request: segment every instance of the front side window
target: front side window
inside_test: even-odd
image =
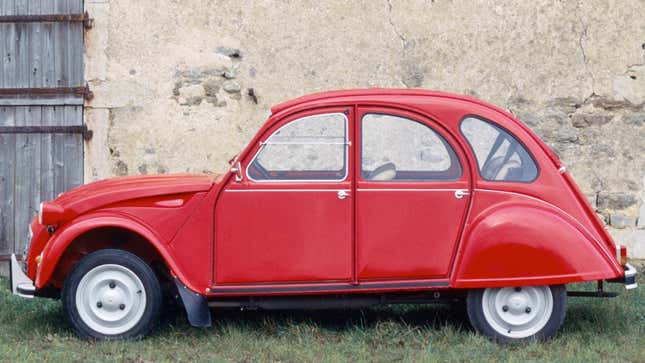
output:
[[[467,140],[476,157],[481,177],[487,180],[496,181],[530,182],[536,179],[538,172],[537,166],[529,153],[517,139],[501,128],[493,124],[475,117],[467,117],[461,123],[460,128],[462,133]]]
[[[346,178],[347,172],[347,117],[341,113],[329,113],[299,118],[283,126],[269,137],[262,145],[247,169],[247,173],[250,179],[257,181],[340,181]]]
[[[454,151],[445,139],[427,125],[407,118],[385,114],[374,114],[363,115],[361,123],[361,176],[364,180],[379,181],[389,180],[394,181],[455,180],[461,176],[461,165]]]

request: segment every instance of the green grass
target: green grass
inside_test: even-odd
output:
[[[625,292],[614,299],[570,298],[567,317],[559,335],[552,341],[500,347],[472,331],[463,312],[456,307],[441,305],[422,305],[385,307],[357,310],[337,310],[317,312],[213,311],[214,325],[211,329],[197,329],[189,327],[183,314],[167,317],[153,336],[140,341],[96,343],[78,340],[64,318],[60,302],[43,299],[26,300],[11,295],[7,289],[7,279],[0,280],[0,361],[75,362],[105,362],[210,361],[275,361],[290,362],[313,361],[465,361],[515,361],[519,362],[536,361],[590,362],[595,361],[645,362],[645,312],[643,287],[627,292],[620,286],[611,284],[608,289]],[[593,289],[593,284],[574,286],[580,289]]]

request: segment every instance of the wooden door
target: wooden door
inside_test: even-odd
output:
[[[41,201],[53,199],[58,194],[83,183],[83,108],[84,98],[87,94],[83,78],[83,43],[84,19],[83,0],[7,0],[0,3],[0,261],[6,261],[11,253],[22,254],[28,242],[29,223],[36,213]],[[50,15],[67,15],[67,17],[54,17]]]

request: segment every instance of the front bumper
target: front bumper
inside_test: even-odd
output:
[[[25,274],[20,264],[17,260],[15,254],[12,253],[10,263],[10,273],[9,277],[10,284],[10,288],[13,294],[26,298],[33,298],[35,294],[35,287],[32,280]]]

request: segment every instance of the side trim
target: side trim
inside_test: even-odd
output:
[[[389,191],[416,192],[454,192],[462,189],[434,189],[426,188],[422,189],[416,188],[360,188],[362,189],[357,189],[357,191]]]
[[[386,283],[355,285],[345,285],[305,286],[264,287],[234,287],[230,288],[219,286],[210,289],[211,293],[215,295],[219,293],[269,293],[292,292],[304,292],[313,291],[317,292],[330,291],[357,291],[377,289],[421,288],[444,287],[449,287],[449,281],[437,281],[435,282],[420,282],[398,283]]]
[[[284,189],[225,189],[224,192],[332,192],[336,193],[341,190],[349,192],[351,189],[296,189],[286,188]]]

